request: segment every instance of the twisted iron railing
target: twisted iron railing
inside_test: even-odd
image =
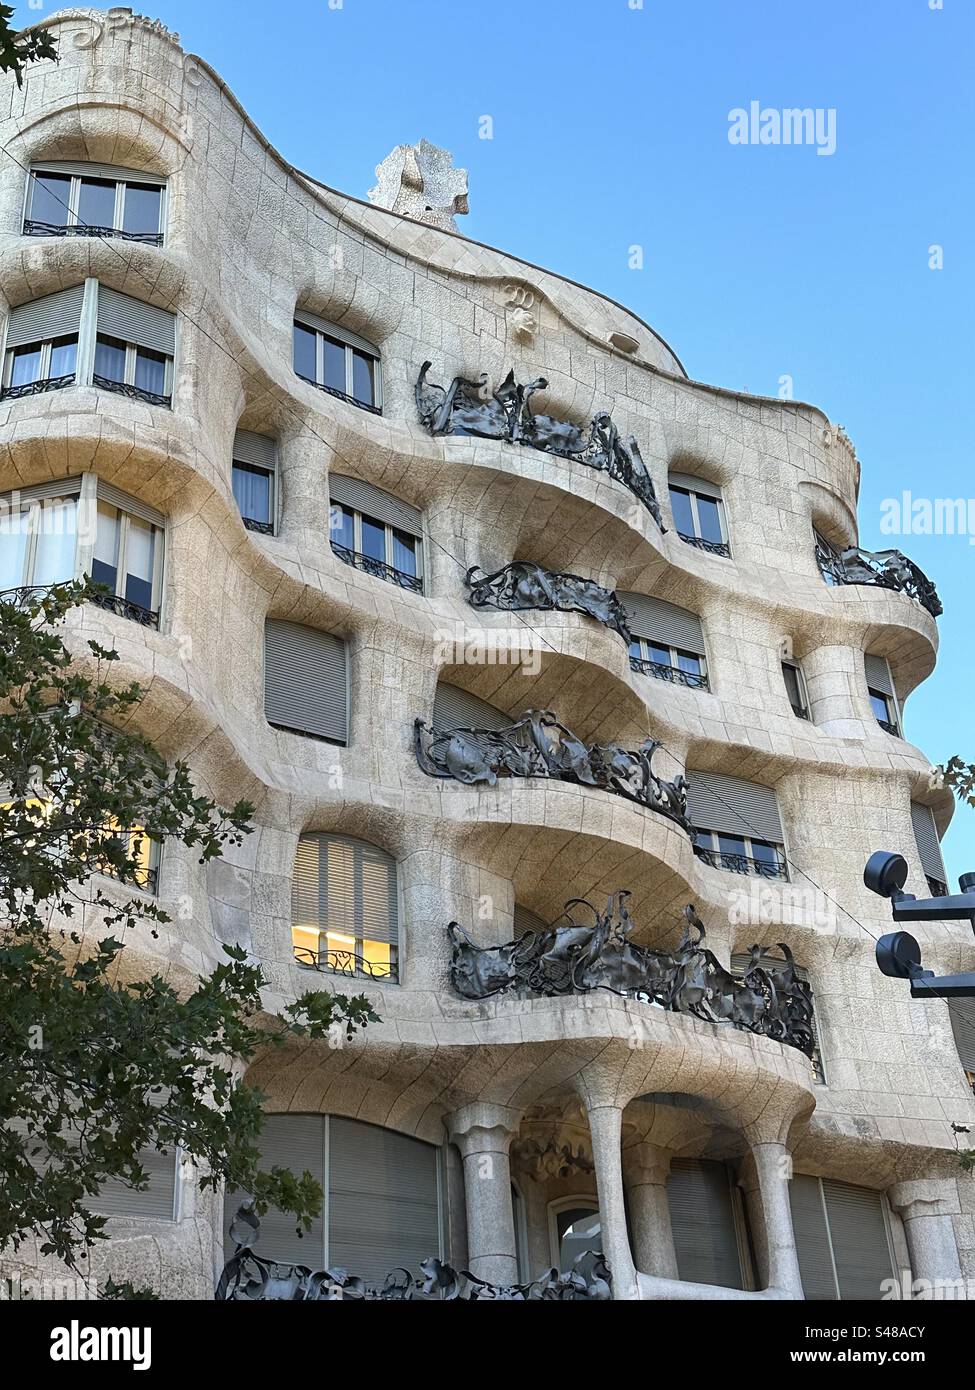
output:
[[[269,535],[273,535],[273,523],[269,521],[263,521],[253,518],[247,517],[242,515],[242,520],[245,528],[261,534]]]
[[[160,247],[163,245],[163,233],[132,232],[113,227],[82,224],[56,224],[30,219],[26,219],[23,226],[23,235],[30,236],[72,237],[96,237],[104,239],[120,239],[131,242]]]
[[[334,387],[319,382],[307,377],[300,373],[295,373],[300,379],[318,390],[335,398],[355,406],[367,412],[379,416],[383,415],[381,408],[371,403],[365,402],[346,392]]]
[[[423,594],[423,581],[419,576],[409,574],[387,563],[365,554],[331,541],[331,547],[336,556],[345,563],[361,571],[410,591]]]
[[[878,725],[887,733],[895,737],[900,737],[900,731],[897,725],[893,721],[882,719],[878,717],[877,720]]]
[[[154,392],[131,383],[120,382],[116,379],[93,373],[92,383],[95,387],[106,390],[148,403],[171,408],[172,396]]]
[[[159,613],[125,598],[124,596],[93,590],[88,596],[89,601],[101,608],[123,618],[133,621],[144,627],[158,629],[159,623]]]
[[[695,689],[710,691],[710,686],[707,674],[689,672],[669,664],[656,662],[631,655],[629,659],[631,670],[661,680]]]
[[[735,873],[756,875],[765,878],[787,880],[789,876],[787,866],[779,860],[772,861],[759,859],[738,853],[712,849],[696,844],[693,849],[697,857],[712,867],[725,869]]]
[[[26,383],[4,387],[0,392],[0,400],[9,400],[25,398],[64,388],[75,384],[76,374],[72,372],[58,377],[50,377]]]
[[[678,532],[679,537],[683,542],[712,555],[730,558],[730,546],[724,542],[717,542],[682,532]]]
[[[398,978],[397,967],[393,964],[385,964],[368,961],[358,952],[346,950],[331,950],[324,952],[315,951],[309,948],[293,947],[295,961],[301,966],[317,970],[322,973],[338,974],[350,976],[364,976],[371,979],[389,982],[396,982]]]

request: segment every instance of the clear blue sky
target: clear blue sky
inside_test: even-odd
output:
[[[907,703],[906,734],[937,762],[955,752],[975,761],[971,602],[975,553],[966,536],[882,536],[880,502],[888,496],[975,497],[973,157],[975,130],[975,3],[971,0],[848,0],[645,0],[538,0],[341,0],[259,5],[251,0],[148,0],[133,7],[161,20],[218,71],[268,138],[293,163],[332,186],[363,198],[372,185],[374,166],[395,145],[425,137],[448,148],[470,172],[472,213],[461,221],[463,232],[581,281],[628,305],[669,340],[694,378],[774,396],[787,373],[797,398],[815,403],[848,429],[862,461],[861,537],[867,548],[901,547],[936,580],[945,604],[938,670]],[[809,147],[735,146],[728,142],[728,112],[755,100],[767,107],[836,108],[836,153],[825,158]],[[975,811],[960,807],[944,845],[950,876],[975,866]],[[630,245],[644,246],[645,269],[627,268]],[[930,270],[928,247],[943,246],[944,269]],[[35,22],[40,12],[20,3],[15,23]],[[479,117],[493,118],[493,140],[478,139]]]

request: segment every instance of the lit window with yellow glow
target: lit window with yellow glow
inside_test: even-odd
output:
[[[300,837],[296,856],[292,892],[292,932],[294,955],[299,964],[331,972],[386,980],[397,979],[398,897],[395,860],[383,850],[364,841],[333,833],[311,833]]]

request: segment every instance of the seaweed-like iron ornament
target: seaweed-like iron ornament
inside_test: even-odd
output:
[[[516,382],[512,370],[494,392],[485,373],[478,381],[456,376],[446,389],[426,379],[432,363],[426,360],[422,366],[414,390],[420,421],[432,435],[470,435],[520,444],[567,458],[604,472],[627,487],[650,512],[661,531],[665,531],[653,483],[634,435],[623,440],[608,411],[598,412],[587,428],[543,414],[533,414],[530,403],[531,396],[549,385],[543,376],[524,386]]]
[[[687,812],[687,780],[681,775],[669,782],[653,773],[652,761],[661,741],[649,738],[635,751],[613,744],[586,745],[563,724],[552,711],[529,710],[503,730],[456,729],[434,730],[418,717],[414,724],[415,753],[421,770],[431,777],[450,778],[469,785],[484,783],[494,787],[499,777],[547,777],[611,791],[671,819],[690,835],[694,830]]]
[[[750,947],[750,965],[740,977],[725,969],[705,945],[706,931],[692,905],[684,909],[685,924],[674,952],[657,951],[630,941],[633,924],[626,904],[630,892],[621,890],[609,897],[603,913],[585,899],[569,900],[562,915],[546,930],[529,930],[516,940],[499,946],[479,946],[456,921],[446,927],[452,949],[451,980],[456,993],[467,1000],[483,1000],[514,989],[545,996],[581,994],[601,989],[713,1022],[730,1022],[733,1026],[783,1042],[813,1058],[815,1048],[812,995],[808,984],[798,978],[791,950],[781,942],[782,962],[771,962],[760,945]]]
[[[580,612],[613,629],[629,644],[631,638],[626,610],[616,594],[592,580],[568,573],[554,573],[533,562],[514,561],[491,574],[486,574],[476,565],[466,572],[465,580],[470,590],[468,600],[472,607],[497,609],[504,611],[551,610]]]

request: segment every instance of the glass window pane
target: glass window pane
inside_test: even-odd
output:
[[[61,582],[71,579],[74,574],[76,526],[76,501],[72,499],[40,506],[37,510],[34,523],[37,539],[31,583],[41,585]]]
[[[325,336],[324,340],[324,384],[343,393],[346,393],[346,349],[345,345]]]
[[[415,537],[394,529],[392,537],[392,561],[394,568],[401,572],[415,577],[418,573],[417,558],[417,542]]]
[[[116,508],[100,501],[97,507],[97,523],[92,570],[92,578],[98,583],[106,585],[112,593],[116,592],[119,537],[119,514]]]
[[[148,610],[152,610],[152,582],[156,528],[149,523],[130,515],[128,521],[125,557],[125,576],[124,595],[126,599]]]
[[[346,506],[333,505],[330,510],[330,539],[333,543],[351,551],[355,549],[354,538],[354,512]]]
[[[37,173],[32,176],[32,187],[28,219],[62,227],[68,224],[71,178],[67,175],[44,173]]]
[[[804,703],[801,692],[797,670],[789,665],[783,665],[783,674],[789,699],[793,706],[803,707]]]
[[[300,376],[312,381],[316,381],[316,334],[304,327],[296,323],[294,327],[294,371]]]
[[[377,560],[385,562],[386,557],[385,542],[386,528],[367,517],[362,517],[361,524],[361,549],[363,554]]]
[[[776,847],[768,843],[757,841],[752,841],[752,857],[759,863],[776,867],[779,863],[779,856]]]
[[[677,651],[677,664],[680,670],[688,674],[699,676],[701,675],[702,665],[700,657],[696,654],[685,651]]]
[[[19,587],[26,582],[24,570],[28,536],[29,513],[27,509],[13,509],[5,505],[0,512],[0,590]]]
[[[83,178],[81,182],[81,189],[78,212],[79,223],[90,226],[114,228],[115,218],[116,182],[107,180]]]
[[[124,381],[126,353],[125,344],[116,339],[97,336],[94,369],[95,374],[112,381],[120,383]]]
[[[162,354],[138,347],[136,356],[135,377],[135,385],[140,389],[159,395],[165,394],[166,383],[165,379],[167,358]]]
[[[684,490],[676,488],[670,488],[670,495],[675,527],[680,534],[691,536],[695,534],[689,493]]]
[[[160,214],[162,191],[159,187],[129,183],[125,187],[123,211],[123,230],[132,233],[158,233],[160,229]]]
[[[375,404],[375,389],[374,378],[375,364],[374,359],[353,349],[353,395],[355,399],[370,405]]]
[[[41,357],[41,345],[28,345],[13,349],[10,378],[10,386],[24,385],[39,380]]]
[[[52,345],[51,362],[49,377],[54,378],[73,375],[76,370],[77,348],[77,340],[73,338],[57,339]]]
[[[710,542],[721,543],[722,537],[719,508],[719,504],[715,499],[697,495],[697,505],[701,538]]]
[[[657,643],[648,643],[649,660],[657,664],[668,666],[672,664],[670,649]]]
[[[736,835],[718,834],[718,845],[722,854],[733,855],[745,855],[745,843],[743,838]]]
[[[636,660],[640,660],[644,659],[643,652],[643,647],[640,639],[636,638],[631,641],[629,647],[629,651],[630,657]]]
[[[271,475],[266,470],[234,462],[232,473],[232,484],[234,496],[242,517],[262,523],[269,523],[271,519]]]
[[[876,718],[881,721],[893,723],[892,713],[886,696],[872,690],[869,693],[870,697],[870,701]]]

